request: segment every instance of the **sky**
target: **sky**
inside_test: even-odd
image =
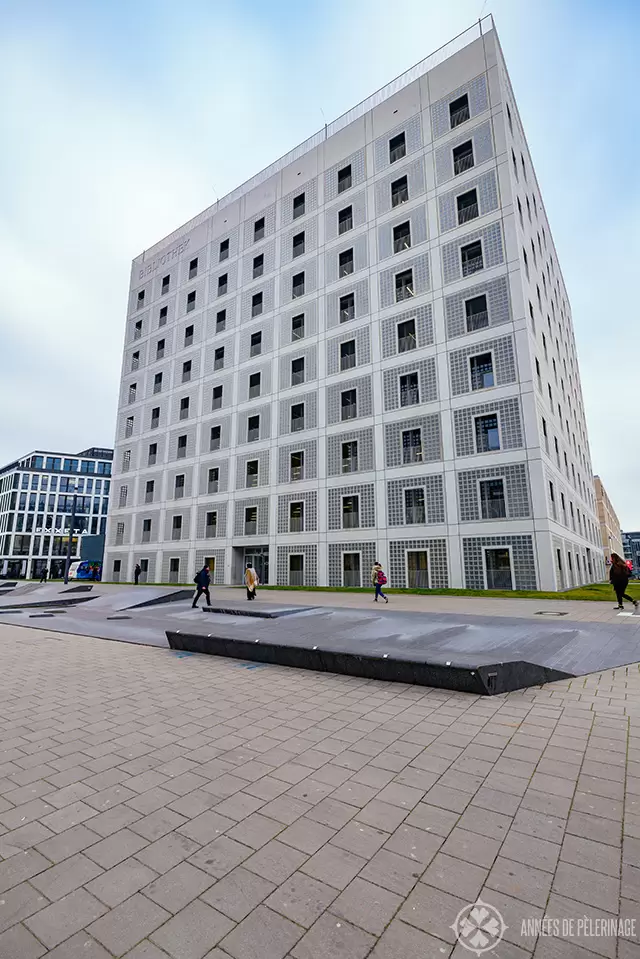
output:
[[[635,93],[640,5],[633,0],[536,0],[396,0],[233,0],[190,0],[185,4],[159,0],[0,0],[0,465],[37,448],[66,451],[113,444],[130,266],[134,257],[484,15],[494,15],[572,305],[594,469],[601,476],[624,529],[640,529],[640,497],[636,494],[640,457],[639,405],[635,390],[640,358],[640,316],[633,292],[640,262],[639,100]]]

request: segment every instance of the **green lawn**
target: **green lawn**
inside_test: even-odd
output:
[[[560,601],[573,600],[610,602],[615,603],[615,596],[610,583],[598,583],[562,592],[486,590],[448,589],[395,589],[385,587],[384,591],[390,594],[433,595],[452,596],[486,596],[499,599],[521,598],[539,600],[556,600]],[[325,587],[308,587],[270,586],[260,586],[260,590],[275,590],[297,592],[368,593],[373,588]],[[627,592],[640,603],[640,582],[631,581]],[[194,588],[193,584],[158,583],[150,585],[172,586],[176,588]],[[237,586],[232,588],[244,589],[244,586]],[[212,584],[211,589],[215,590],[216,586]]]

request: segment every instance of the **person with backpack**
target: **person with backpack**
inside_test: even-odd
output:
[[[209,567],[205,565],[196,575],[194,579],[197,588],[192,604],[192,608],[196,608],[198,600],[201,594],[205,594],[206,604],[211,607],[211,601],[209,589],[211,580],[210,578]]]
[[[387,581],[387,578],[379,561],[376,561],[371,572],[371,581],[375,588],[374,602],[378,602],[378,597],[384,598],[385,603],[388,603],[388,598],[382,591],[382,586],[386,585]]]
[[[613,608],[619,611],[624,609],[623,600],[625,599],[632,603],[635,609],[638,609],[639,603],[626,593],[626,591],[630,577],[630,571],[625,561],[616,553],[611,553],[611,564],[609,578],[617,597],[618,605]]]

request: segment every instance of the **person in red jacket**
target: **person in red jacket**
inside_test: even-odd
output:
[[[630,576],[630,571],[625,561],[617,553],[611,553],[611,564],[609,578],[617,597],[618,605],[613,609],[620,610],[624,610],[623,601],[625,599],[632,603],[634,608],[638,608],[639,603],[626,593],[627,588]]]

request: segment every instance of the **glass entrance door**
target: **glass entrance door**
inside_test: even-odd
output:
[[[513,590],[509,549],[503,548],[485,549],[487,589],[508,590]]]
[[[343,553],[343,586],[348,587],[361,587],[361,574],[360,553]]]
[[[302,554],[290,554],[289,559],[289,586],[304,586],[304,558]]]
[[[250,563],[256,569],[260,584],[265,585],[269,584],[269,549],[267,545],[262,547],[253,547],[245,549],[245,568]]]
[[[408,588],[429,588],[428,561],[428,555],[427,551],[410,551],[407,551],[407,582]]]

